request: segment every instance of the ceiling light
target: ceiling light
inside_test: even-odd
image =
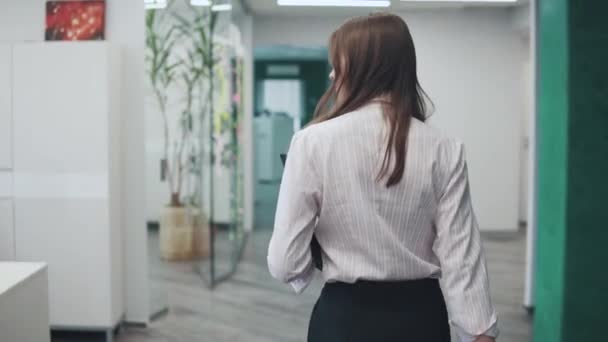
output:
[[[390,7],[390,0],[277,0],[277,4],[281,6],[312,6],[335,7]]]
[[[212,11],[231,11],[232,9],[232,5],[230,4],[217,4],[219,5],[214,5],[211,7]]]
[[[167,7],[167,1],[165,0],[144,0],[144,3],[145,9],[162,9]]]
[[[401,0],[401,2],[415,2],[436,3],[515,3],[519,1],[520,0]]]
[[[191,0],[190,3],[193,6],[209,6],[211,5],[211,1],[209,0]]]

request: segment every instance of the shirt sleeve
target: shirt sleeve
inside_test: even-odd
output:
[[[462,336],[477,336],[488,333],[492,335],[497,335],[496,327],[497,317],[495,310],[491,301],[486,263],[483,254],[478,226],[472,207],[464,148],[461,143],[451,142],[444,147],[441,158],[445,177],[442,191],[439,195],[438,207],[435,225],[437,234],[434,250],[440,262],[442,273],[441,282],[451,320]]]
[[[314,231],[316,219],[320,210],[321,182],[309,153],[305,139],[299,133],[294,136],[289,150],[279,194],[274,229],[268,251],[268,265],[271,275],[282,282],[289,283],[299,293],[303,291],[313,278],[314,268],[310,247]]]
[[[455,326],[456,331],[460,342],[475,342],[479,335],[472,335],[464,331],[457,326]],[[497,325],[497,323],[494,323],[489,329],[482,334],[482,335],[495,338],[497,337],[499,333]]]

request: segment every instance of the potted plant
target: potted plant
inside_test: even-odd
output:
[[[146,18],[146,39],[148,72],[155,99],[163,119],[164,144],[162,164],[162,177],[169,187],[170,198],[161,215],[159,244],[161,257],[167,260],[187,260],[198,257],[206,257],[209,253],[209,222],[201,209],[200,201],[202,188],[201,180],[202,166],[202,144],[199,132],[208,109],[208,101],[212,100],[211,94],[202,95],[212,87],[208,84],[214,63],[212,57],[213,43],[211,37],[213,33],[214,15],[200,11],[194,11],[194,18],[189,20],[174,13],[170,14],[175,24],[163,28],[157,10],[148,10]],[[171,116],[168,111],[169,89],[178,86],[185,97],[179,102],[183,107],[178,115]],[[177,44],[186,48],[180,57],[173,51]],[[162,15],[166,18],[169,12],[165,11]],[[176,124],[172,132],[172,123]]]

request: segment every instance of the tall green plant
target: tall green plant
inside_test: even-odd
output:
[[[201,139],[193,133],[194,121],[198,122],[199,129],[203,129],[207,115],[213,111],[213,76],[213,69],[218,62],[213,57],[213,52],[216,47],[212,38],[217,20],[217,14],[207,9],[191,8],[192,16],[188,18],[177,13],[172,14],[177,24],[176,28],[185,39],[186,45],[186,52],[180,60],[182,67],[180,80],[185,91],[184,107],[181,120],[182,131],[191,134],[192,139]],[[199,203],[201,187],[203,155],[200,148],[194,148],[198,144],[193,144],[187,153],[183,146],[180,147],[180,154],[185,153],[190,165],[188,169],[179,170],[183,172],[189,172],[194,175],[195,185],[188,202],[195,206]],[[198,108],[194,108],[194,98],[198,99]]]
[[[213,68],[217,62],[213,57],[214,43],[212,38],[218,15],[208,8],[202,9],[191,7],[191,15],[184,16],[172,10],[171,6],[165,10],[148,10],[146,14],[146,61],[150,83],[163,121],[164,146],[163,153],[163,172],[168,184],[171,196],[169,205],[177,207],[183,205],[184,196],[191,203],[200,189],[200,180],[192,194],[183,194],[184,183],[189,173],[202,172],[202,154],[196,143],[195,119],[202,130],[206,114],[212,111]],[[179,85],[184,96],[177,124],[178,131],[172,140],[170,128],[172,124],[168,109],[170,88]],[[180,55],[174,51],[177,44],[185,52]]]
[[[147,11],[146,16],[146,59],[148,70],[148,75],[163,121],[164,148],[163,149],[163,173],[167,180],[171,196],[170,201],[170,206],[181,206],[180,195],[181,181],[175,172],[174,163],[170,157],[170,143],[169,120],[167,110],[167,106],[169,99],[168,91],[176,82],[178,75],[178,70],[182,63],[181,61],[174,62],[171,58],[174,47],[180,39],[176,26],[170,26],[165,33],[161,32],[162,18],[163,16],[159,10],[152,9]]]

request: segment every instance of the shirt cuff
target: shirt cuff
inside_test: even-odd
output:
[[[309,267],[307,271],[301,275],[291,280],[289,283],[295,291],[298,294],[302,293],[309,285],[312,281],[314,277],[315,268],[313,267]]]
[[[499,333],[497,323],[494,323],[490,328],[480,335],[475,336],[470,334],[466,332],[458,326],[454,326],[457,332],[459,339],[460,342],[475,342],[475,341],[478,337],[479,336],[486,336],[495,338],[498,337]]]

